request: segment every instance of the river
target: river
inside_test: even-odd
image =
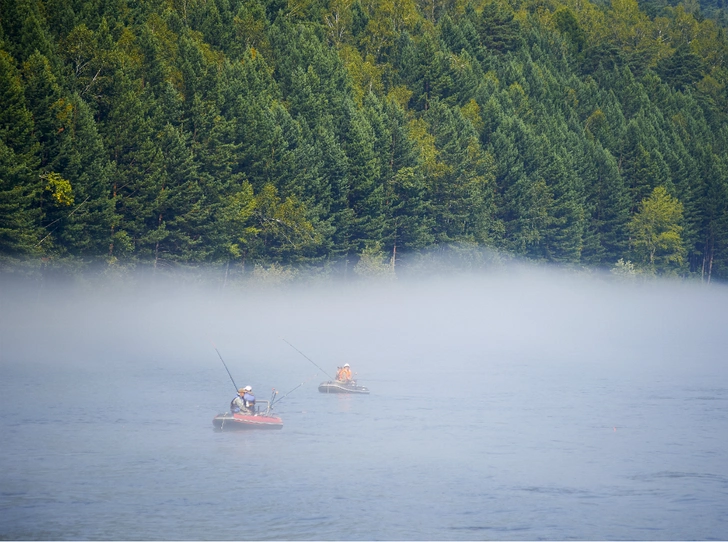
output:
[[[3,299],[0,376],[0,538],[23,540],[380,540],[667,540],[728,539],[728,366],[726,362],[728,295],[719,287],[671,285],[637,287],[540,277],[529,282],[499,279],[357,288],[335,292],[181,293],[173,289],[29,296],[6,290]],[[220,350],[238,386],[252,385],[259,399],[268,399],[274,385],[281,396],[304,382],[274,408],[285,424],[281,431],[215,432],[211,421],[234,397],[234,387],[210,341]],[[330,374],[347,360],[371,395],[324,395],[316,387],[328,377],[280,339],[288,340]]]

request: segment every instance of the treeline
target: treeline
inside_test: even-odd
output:
[[[540,261],[617,269],[621,272],[728,278],[728,39],[719,22],[701,15],[699,5],[663,5],[649,16],[634,0],[614,0],[608,6],[581,0],[97,0],[0,0],[0,266],[7,270],[21,262],[37,262],[39,266],[155,266],[217,264],[248,270],[257,265],[307,266],[346,274],[358,263],[395,267],[400,256],[436,246],[482,246]]]

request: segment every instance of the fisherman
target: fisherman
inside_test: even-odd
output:
[[[255,411],[255,396],[253,395],[251,386],[247,386],[238,390],[238,394],[231,402],[230,409],[232,413],[239,413],[247,415],[254,415]]]
[[[245,393],[243,397],[244,405],[250,415],[255,415],[255,397],[252,391],[252,387],[247,385],[244,389]]]
[[[336,380],[345,383],[349,383],[352,379],[352,375],[349,364],[345,362],[344,366],[337,372]]]

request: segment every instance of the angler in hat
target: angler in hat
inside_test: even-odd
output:
[[[238,390],[238,395],[231,401],[230,408],[231,413],[239,413],[249,415],[255,415],[255,397],[252,391],[252,386],[247,386]]]

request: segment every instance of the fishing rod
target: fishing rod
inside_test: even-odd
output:
[[[270,406],[273,407],[273,405],[282,400],[288,395],[306,383],[312,379],[317,376],[318,373],[301,383],[288,392],[286,394],[272,402]]]
[[[289,342],[283,338],[281,339],[285,342],[314,365],[317,368],[325,374],[330,380],[334,380],[330,375],[309,358]]]
[[[237,385],[236,385],[232,376],[220,353],[215,344],[211,342],[213,346],[213,347],[217,353],[227,372],[235,388],[236,393],[239,389]]]
[[[273,408],[272,407],[275,402],[274,399],[278,392],[275,388],[272,388],[272,393],[271,398],[269,402],[269,408]]]

